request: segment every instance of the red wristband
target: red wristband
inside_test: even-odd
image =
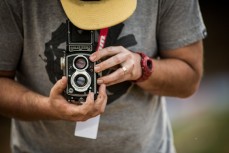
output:
[[[134,81],[135,83],[138,82],[142,82],[148,79],[151,75],[153,71],[153,65],[154,67],[153,62],[153,60],[143,53],[137,52],[135,52],[141,56],[141,64],[142,74],[140,78]]]

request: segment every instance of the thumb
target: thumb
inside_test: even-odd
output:
[[[64,75],[62,78],[63,79],[58,80],[54,86],[52,88],[50,92],[50,96],[52,96],[61,95],[66,87],[67,85],[67,79]]]

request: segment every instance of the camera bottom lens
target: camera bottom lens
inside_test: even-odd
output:
[[[79,75],[75,77],[75,84],[80,87],[84,87],[87,83],[87,79],[86,76],[82,75]]]
[[[91,84],[92,80],[91,81],[91,77],[86,71],[80,72],[76,71],[71,77],[71,85],[75,90],[77,92],[83,92],[87,91]]]

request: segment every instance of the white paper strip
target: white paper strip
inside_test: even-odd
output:
[[[100,115],[99,115],[95,117],[87,120],[88,121],[82,122],[77,122],[76,125],[75,132],[75,136],[83,137],[87,138],[96,139],[97,137],[98,130],[100,118]]]

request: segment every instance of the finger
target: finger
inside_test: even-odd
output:
[[[54,86],[52,88],[50,92],[50,96],[52,96],[61,95],[66,87],[67,85],[67,79],[64,75],[62,78],[63,79],[58,80]]]
[[[126,56],[123,54],[118,54],[114,56],[109,58],[109,59],[106,60],[100,63],[95,66],[95,72],[97,72],[97,73],[105,70],[114,66],[118,65],[122,63],[126,60]]]
[[[116,80],[105,85],[109,86],[113,85],[126,81],[127,79],[123,77],[124,78],[122,78],[118,80]]]
[[[97,98],[98,99],[105,99],[107,97],[106,90],[106,85],[105,84],[101,84],[99,88],[99,94]]]
[[[89,92],[88,96],[87,96],[85,104],[94,104],[94,93],[93,92]]]
[[[105,87],[104,86],[106,85],[101,85],[99,89],[99,94],[97,99],[95,103],[94,100],[94,94],[89,93],[88,97],[87,98],[86,103],[83,104],[84,108],[84,109],[81,110],[85,112],[82,112],[83,116],[83,119],[87,119],[93,117],[94,117],[100,114],[104,111],[104,107],[105,107],[103,103],[104,103],[106,91]]]
[[[82,106],[85,111],[87,112],[91,111],[89,110],[92,109],[94,105],[94,93],[93,92],[89,92],[89,94],[87,96],[86,100],[83,104]]]
[[[98,84],[99,84],[103,83],[107,85],[112,83],[113,82],[121,82],[117,80],[129,80],[127,79],[131,77],[131,73],[129,72],[131,72],[133,68],[132,66],[130,67],[125,66],[126,70],[124,72],[123,68],[120,68],[115,71],[112,73],[106,76],[104,76],[100,78],[97,80]]]
[[[116,47],[112,46],[110,47],[108,47],[94,53],[90,56],[90,60],[93,62],[94,62],[106,57],[112,56],[119,53],[125,49],[122,47],[114,46]]]
[[[85,120],[91,117],[93,113],[94,101],[94,94],[91,92],[90,92],[87,97],[85,102],[81,105],[77,105],[77,106],[71,108],[70,111],[72,115],[70,115],[74,118],[73,119],[80,121],[78,120],[82,121],[80,120]]]
[[[99,94],[96,100],[95,106],[99,114],[103,113],[105,110],[105,109],[107,102],[106,86],[105,84],[101,84],[103,85],[100,85],[99,92]]]

